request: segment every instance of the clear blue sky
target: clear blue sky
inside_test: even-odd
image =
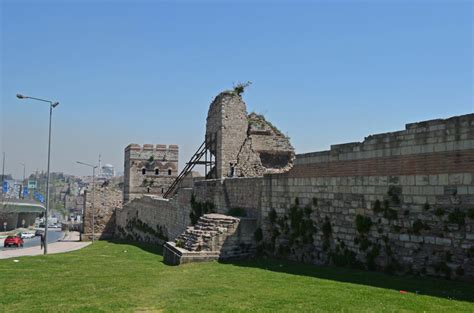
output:
[[[76,160],[93,163],[101,152],[104,162],[114,164],[118,170],[123,170],[123,148],[130,143],[153,143],[180,144],[182,166],[204,139],[205,120],[210,101],[221,91],[232,87],[233,82],[250,80],[254,84],[243,94],[249,110],[265,114],[269,120],[290,136],[297,153],[325,150],[332,144],[363,140],[366,135],[403,129],[405,123],[469,113],[473,112],[473,5],[471,1],[291,1],[168,1],[38,1],[2,0],[1,5],[1,127],[2,150],[7,154],[7,171],[21,178],[22,167],[18,162],[26,162],[28,172],[46,167],[48,106],[41,103],[17,100],[14,94],[19,93],[61,101],[54,113],[52,170],[76,174],[88,174],[88,170],[75,164]]]

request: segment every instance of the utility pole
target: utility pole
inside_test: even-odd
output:
[[[3,156],[2,171],[2,189],[3,191],[3,186],[5,179],[5,152],[3,152]]]
[[[101,164],[101,154],[99,154],[99,158],[98,169],[98,175],[100,178],[101,174],[101,167],[102,169]]]
[[[59,102],[55,102],[48,100],[17,94],[17,99],[30,99],[34,100],[48,103],[50,108],[49,115],[49,131],[48,148],[47,171],[46,194],[45,222],[44,241],[44,255],[47,255],[48,247],[48,240],[47,242],[48,234],[48,218],[50,202],[50,176],[51,142],[51,135],[52,117],[53,109],[59,105]]]
[[[22,163],[23,167],[23,183],[25,180],[26,168],[26,164],[24,163]]]

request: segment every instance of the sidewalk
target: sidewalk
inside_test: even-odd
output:
[[[52,254],[68,252],[81,249],[92,243],[90,242],[79,242],[79,232],[70,232],[67,236],[61,240],[57,242],[48,244],[48,254]],[[17,257],[43,255],[43,250],[41,250],[39,246],[35,246],[37,247],[32,247],[12,250],[0,251],[0,259],[5,259]]]

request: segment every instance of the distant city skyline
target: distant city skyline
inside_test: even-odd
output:
[[[238,82],[253,81],[243,96],[249,111],[261,112],[284,133],[289,135],[297,153],[327,150],[330,145],[363,140],[365,136],[404,129],[406,123],[472,113],[474,109],[473,74],[473,3],[466,1],[420,1],[413,3],[398,1],[369,2],[349,1],[323,2],[285,1],[227,2],[203,1],[199,2],[103,1],[17,1],[5,0],[0,3],[1,25],[1,97],[1,151],[6,153],[5,173],[22,179],[24,162],[27,174],[46,169],[48,118],[48,106],[14,97],[18,93],[60,101],[53,114],[51,171],[83,176],[90,174],[88,169],[77,165],[76,161],[98,163],[99,153],[104,163],[111,163],[117,172],[123,172],[124,149],[129,143],[178,144],[180,148],[180,170],[203,141],[208,107],[214,96]]]

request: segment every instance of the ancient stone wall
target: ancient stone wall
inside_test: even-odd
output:
[[[162,195],[169,187],[176,178],[178,174],[178,165],[179,149],[177,145],[152,145],[146,144],[142,146],[135,144],[131,144],[125,148],[124,169],[124,203],[144,195]]]
[[[286,174],[265,176],[263,184],[262,213],[263,242],[267,242],[266,250],[278,255],[301,261],[355,266],[389,271],[426,274],[474,280],[474,114],[443,120],[437,120],[408,124],[405,131],[369,136],[363,142],[332,146],[330,151],[298,155],[293,169]]]
[[[94,238],[97,239],[109,239],[114,236],[115,226],[115,211],[122,207],[123,195],[122,190],[115,185],[103,186],[100,184],[96,184],[94,192],[94,197],[92,197],[92,190],[84,192],[84,209],[83,232],[81,235],[81,240],[92,240],[92,225],[94,225]],[[94,211],[92,207],[92,198],[94,198]],[[94,224],[93,223],[93,213],[94,215]]]
[[[262,187],[262,178],[258,177],[252,177],[250,178],[233,178],[225,179],[203,180],[195,182],[193,192],[195,195],[197,201],[213,203],[216,208],[216,213],[224,214],[228,214],[230,209],[244,209],[248,217],[260,218],[261,197]]]
[[[247,133],[247,137],[238,155],[238,159],[236,172],[236,176],[245,177],[257,177],[272,173],[283,173],[292,168],[295,157],[294,150],[288,138],[262,116],[252,112],[248,117],[249,125]]]
[[[175,238],[183,232],[190,223],[190,204],[192,189],[180,189],[180,191],[174,198],[168,199],[163,199],[158,197],[146,196],[132,200],[116,211],[116,238],[139,241],[161,243]]]

